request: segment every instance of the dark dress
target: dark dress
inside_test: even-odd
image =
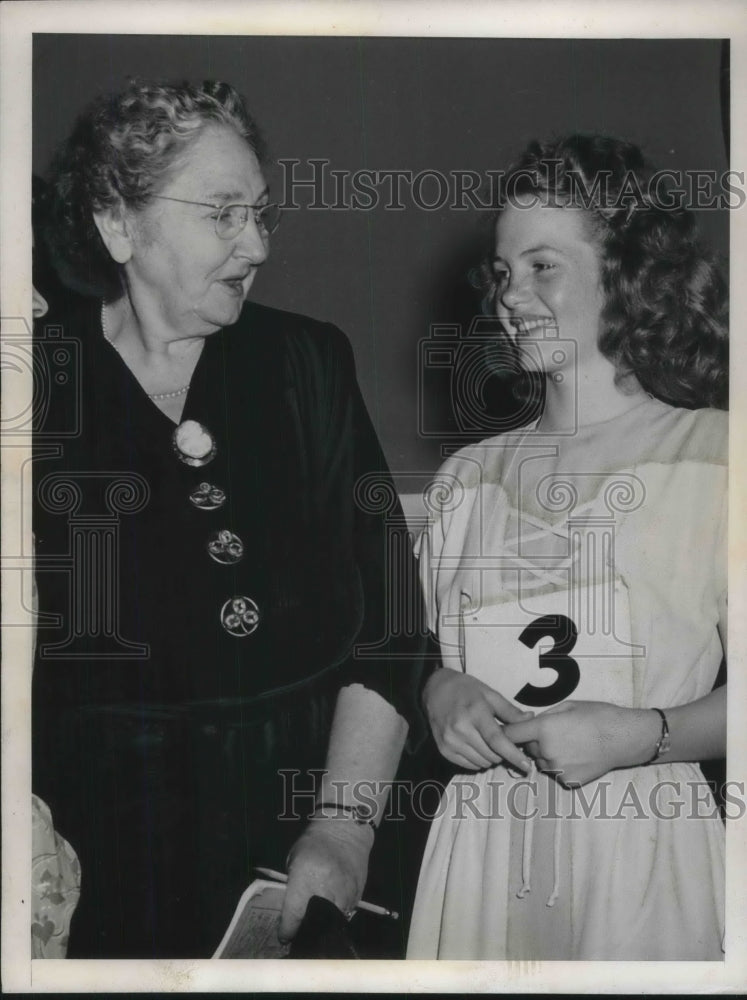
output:
[[[391,480],[357,386],[350,346],[339,329],[302,317],[247,303],[237,324],[207,338],[187,397],[182,420],[196,420],[211,432],[216,455],[202,467],[184,464],[173,446],[174,423],[152,403],[100,330],[100,303],[86,299],[72,307],[60,327],[48,323],[38,345],[39,358],[68,356],[66,380],[56,380],[36,420],[34,475],[34,524],[40,613],[33,705],[33,788],[50,804],[56,825],[79,853],[82,871],[81,901],[71,929],[69,957],[210,957],[256,864],[280,868],[313,799],[313,768],[322,768],[334,699],[340,685],[359,682],[385,696],[419,733],[416,697],[423,631],[407,533]],[[308,793],[291,800],[291,788]]]

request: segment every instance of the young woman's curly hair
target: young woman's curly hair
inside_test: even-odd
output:
[[[536,198],[539,203],[557,207],[573,206],[585,209],[591,235],[601,247],[604,302],[599,348],[615,366],[620,380],[632,374],[646,391],[669,404],[691,408],[708,407],[726,408],[728,399],[728,326],[726,285],[712,256],[698,240],[693,213],[667,198],[637,145],[606,136],[577,134],[542,143],[533,141],[513,167],[503,176],[499,193],[498,212],[514,199]]]
[[[66,284],[81,292],[114,299],[122,293],[119,265],[112,260],[94,224],[93,213],[108,208],[143,208],[163,186],[180,157],[208,124],[230,126],[244,139],[262,163],[266,157],[262,137],[236,89],[222,82],[164,84],[132,80],[123,92],[97,97],[78,119],[68,140],[60,148],[53,163],[51,183],[52,194],[46,238],[54,263]]]

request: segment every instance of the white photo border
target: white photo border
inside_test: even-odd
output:
[[[31,286],[31,62],[33,33],[228,35],[340,35],[526,38],[526,25],[541,25],[543,38],[729,38],[731,42],[731,162],[738,171],[747,165],[747,15],[740,0],[717,0],[708,4],[662,0],[630,0],[624,3],[538,0],[477,2],[377,2],[215,2],[211,4],[165,0],[136,4],[129,0],[8,0],[0,5],[0,199],[0,298],[3,316],[30,318]],[[747,820],[727,823],[726,959],[725,963],[356,962],[70,961],[30,960],[28,893],[30,809],[30,631],[22,628],[3,629],[2,708],[2,979],[7,992],[356,991],[362,982],[372,992],[554,992],[734,993],[747,989]],[[730,700],[728,742],[728,779],[744,782],[747,757],[747,726],[737,713],[747,701],[747,528],[739,512],[747,511],[745,444],[747,433],[747,339],[740,328],[747,317],[747,286],[741,269],[747,262],[747,207],[732,215],[730,239],[732,326],[730,484]],[[3,609],[9,592],[6,586],[18,531],[31,531],[18,510],[19,477],[30,454],[30,441],[2,449]],[[30,606],[31,573],[25,573],[26,606]]]

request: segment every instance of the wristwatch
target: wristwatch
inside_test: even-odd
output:
[[[671,750],[671,741],[667,718],[663,710],[656,708],[652,709],[660,715],[662,722],[661,733],[656,745],[654,753],[648,763],[655,763]]]

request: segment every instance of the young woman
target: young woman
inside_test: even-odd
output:
[[[713,688],[725,650],[727,434],[725,288],[695,236],[692,214],[667,204],[636,146],[601,136],[573,136],[552,143],[533,143],[507,177],[497,220],[492,276],[496,310],[512,345],[544,378],[544,406],[533,426],[465,448],[446,462],[439,475],[432,522],[421,540],[420,555],[432,629],[440,641],[444,665],[427,681],[423,699],[440,752],[463,769],[448,786],[423,859],[408,950],[411,958],[550,959],[721,959],[723,935],[724,828],[697,761],[724,756],[726,688]]]

